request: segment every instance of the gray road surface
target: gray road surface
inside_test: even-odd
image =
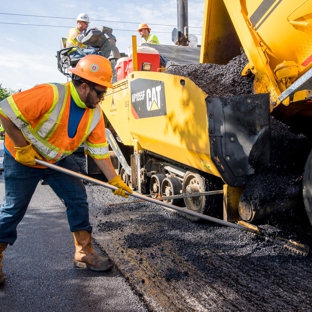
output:
[[[18,228],[18,238],[15,244],[5,249],[3,262],[6,279],[5,285],[0,288],[0,312],[22,312],[34,311],[38,312],[59,311],[66,312],[73,311],[77,312],[108,311],[147,311],[144,305],[133,292],[123,277],[115,266],[112,271],[103,273],[74,268],[72,262],[74,250],[73,238],[69,230],[64,207],[62,203],[49,187],[45,185],[39,185],[29,207],[26,215]],[[0,175],[0,196],[2,201],[4,190],[3,175]],[[105,254],[98,246],[94,246],[97,252]]]

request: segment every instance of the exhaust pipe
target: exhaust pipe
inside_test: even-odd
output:
[[[184,46],[188,46],[189,42],[188,37],[189,37],[188,30],[188,1],[186,0],[177,0],[177,28],[174,28],[172,32],[172,41],[177,45]]]

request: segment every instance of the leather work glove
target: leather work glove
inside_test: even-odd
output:
[[[120,175],[117,175],[117,176],[107,182],[111,185],[120,188],[112,191],[114,195],[122,196],[123,197],[128,198],[129,196],[125,191],[131,194],[133,193],[133,192],[130,187],[127,186],[121,179]]]
[[[16,151],[16,153],[15,160],[24,165],[28,166],[32,166],[36,165],[35,158],[39,159],[43,159],[42,158],[34,148],[32,145],[32,143],[29,144],[29,145],[22,147],[14,147]]]

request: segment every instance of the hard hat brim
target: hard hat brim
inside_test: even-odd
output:
[[[136,31],[139,32],[140,30],[141,29],[149,29],[147,30],[151,31],[151,28],[147,27],[143,27],[141,28],[140,28]]]
[[[67,70],[73,73],[73,74],[77,76],[85,79],[96,84],[106,87],[112,88],[113,90],[113,86],[112,83],[107,81],[103,82],[103,80],[94,78],[93,76],[92,81],[90,80],[90,76],[89,75],[84,73],[80,71],[75,68],[71,68]]]

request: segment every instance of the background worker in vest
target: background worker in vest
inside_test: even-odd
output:
[[[66,48],[70,47],[74,48],[70,54],[71,57],[78,57],[90,54],[100,54],[100,52],[98,48],[93,48],[86,45],[82,44],[82,41],[85,36],[90,22],[89,19],[88,15],[85,13],[80,13],[77,17],[77,26],[69,30],[66,42]],[[74,47],[77,47],[81,49],[77,49]]]
[[[151,44],[159,44],[159,41],[156,35],[154,35],[150,34],[151,30],[151,28],[145,23],[141,23],[139,26],[137,31],[138,31],[141,37],[141,41],[140,44],[146,43]]]
[[[26,212],[29,203],[39,181],[44,180],[65,203],[70,230],[73,234],[76,251],[74,255],[74,264],[78,267],[86,267],[95,271],[107,271],[113,267],[111,260],[95,254],[91,245],[91,236],[92,228],[90,224],[86,190],[82,181],[78,178],[36,164],[35,159],[40,159],[72,170],[79,171],[77,164],[68,156],[84,143],[85,153],[92,157],[107,179],[108,183],[118,188],[112,192],[126,198],[132,191],[121,179],[116,173],[109,156],[108,144],[106,140],[103,114],[99,105],[105,94],[107,88],[111,88],[112,69],[109,61],[104,57],[97,55],[87,55],[78,62],[75,68],[69,69],[73,74],[72,81],[62,84],[46,84],[38,85],[31,89],[12,95],[0,102],[0,120],[6,132],[4,162],[4,169],[5,195],[0,210],[0,284],[4,284],[4,276],[2,270],[2,264],[3,252],[8,244],[13,245],[17,237],[16,229]]]
[[[139,26],[137,31],[138,31],[141,37],[140,45],[145,44],[143,43],[150,44],[160,44],[158,39],[156,35],[154,35],[150,34],[151,28],[145,23],[141,23]],[[161,55],[160,56],[160,62],[162,67],[166,68],[167,60],[166,58]]]
[[[4,140],[5,132],[5,131],[1,123],[0,124],[0,140]]]

